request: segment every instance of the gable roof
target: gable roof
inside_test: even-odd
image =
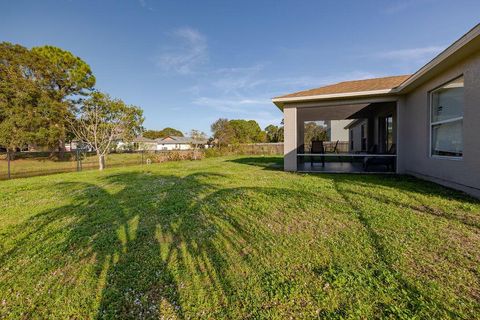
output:
[[[137,136],[133,141],[133,142],[142,143],[155,143],[155,140],[151,139],[141,136]]]
[[[276,99],[283,98],[298,97],[322,95],[343,93],[358,92],[385,90],[390,90],[398,86],[412,75],[401,75],[399,76],[393,76],[378,78],[360,80],[346,81],[313,89],[293,93],[273,98]]]
[[[171,136],[168,136],[154,140],[158,143],[165,144],[190,144],[194,143],[201,144],[206,144],[208,140],[195,140],[190,137]]]
[[[436,75],[447,69],[472,54],[480,51],[480,24],[478,24],[460,38],[412,75],[394,76],[390,77],[361,80],[348,81],[309,90],[302,91],[273,98],[272,102],[282,110],[285,103],[346,98],[355,98],[365,96],[377,96],[393,94],[404,94],[424,83]]]
[[[165,137],[156,139],[156,140],[158,143],[169,144],[188,144],[191,142],[191,138],[186,137],[174,136],[167,136]]]

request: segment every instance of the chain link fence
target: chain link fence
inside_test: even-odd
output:
[[[206,148],[205,152],[206,157],[229,156],[234,155],[261,155],[265,156],[274,155],[283,155],[284,145],[283,143],[253,143],[251,144],[240,144],[224,146],[207,149]]]
[[[99,165],[98,156],[93,152],[89,152],[82,150],[73,150],[75,151],[55,152],[0,152],[0,180],[68,172],[98,169]],[[105,163],[107,168],[166,162],[167,161],[192,160],[199,160],[205,157],[231,156],[234,155],[261,155],[266,156],[283,154],[283,143],[259,143],[257,144],[244,144],[193,150],[160,150],[152,151],[148,150],[140,151],[133,151],[113,152],[105,156]]]
[[[52,174],[56,173],[71,172],[86,170],[98,169],[99,165],[98,156],[93,152],[89,152],[82,150],[74,150],[76,151],[56,152],[4,152],[0,153],[0,180],[8,179]],[[137,165],[189,159],[196,160],[204,158],[204,152],[201,150],[185,150],[165,151],[138,151],[116,152],[105,155],[106,168],[119,167],[133,165]]]

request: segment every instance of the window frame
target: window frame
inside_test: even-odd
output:
[[[462,150],[462,156],[451,156],[437,155],[433,154],[432,144],[433,136],[433,127],[437,125],[445,124],[460,121],[462,121],[462,144],[464,138],[463,129],[463,125],[464,115],[450,119],[432,122],[433,114],[433,95],[436,91],[440,89],[446,85],[458,79],[462,78],[464,79],[463,84],[465,89],[465,79],[463,74],[460,75],[445,82],[433,89],[428,92],[429,102],[429,106],[428,110],[429,116],[428,115],[429,123],[428,127],[429,133],[429,158],[433,159],[461,161],[463,160],[464,150]]]

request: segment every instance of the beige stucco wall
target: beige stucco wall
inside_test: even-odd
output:
[[[352,120],[331,120],[327,122],[327,130],[329,130],[330,140],[331,141],[348,141],[349,139],[349,133],[348,129],[345,129],[345,125],[346,126],[352,122]]]
[[[399,172],[410,174],[465,191],[474,195],[480,197],[480,52],[471,57],[412,91],[399,101]],[[465,97],[463,131],[463,140],[464,144],[463,159],[459,160],[434,158],[430,156],[429,99],[429,92],[447,82],[463,74],[465,83]]]
[[[297,159],[296,155],[297,141],[297,107],[287,107],[287,105],[284,109],[284,171],[297,171]]]

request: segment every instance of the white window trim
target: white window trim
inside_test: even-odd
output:
[[[462,152],[462,156],[448,156],[434,155],[432,150],[433,126],[448,123],[459,121],[463,121],[464,117],[457,117],[445,120],[437,121],[432,123],[433,100],[432,96],[434,92],[449,85],[449,83],[454,81],[459,78],[463,77],[463,74],[459,76],[450,80],[438,87],[434,89],[429,92],[429,157],[435,159],[453,160],[458,161],[463,161],[463,149]],[[463,131],[463,124],[462,129]],[[463,133],[462,138],[463,140]]]

